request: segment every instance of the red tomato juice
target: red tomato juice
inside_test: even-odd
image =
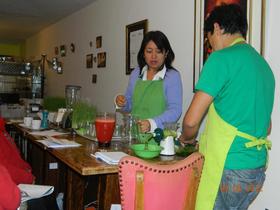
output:
[[[95,121],[96,136],[98,141],[101,143],[106,143],[111,141],[113,134],[115,126],[115,119],[98,119],[98,117]]]

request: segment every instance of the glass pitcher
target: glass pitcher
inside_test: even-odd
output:
[[[123,130],[122,135],[123,133],[123,139],[129,143],[130,144],[132,144],[138,140],[139,134],[139,129],[138,122],[139,118],[130,114],[124,114],[123,119]]]
[[[67,110],[71,110],[72,109],[74,104],[80,100],[81,92],[81,86],[71,85],[66,85],[65,89],[65,93],[66,105]]]

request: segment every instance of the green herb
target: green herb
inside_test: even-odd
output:
[[[179,148],[177,145],[177,149],[175,146],[176,154],[179,156],[187,157],[188,156],[194,152],[198,151],[197,150],[195,145],[185,145],[184,147],[180,146]]]
[[[163,133],[165,138],[166,137],[171,136],[175,138],[177,137],[177,132],[173,130],[166,129],[164,129]]]
[[[63,97],[45,97],[43,101],[43,106],[45,110],[52,111],[54,112],[58,111],[59,108],[65,108],[66,104],[65,106],[65,98]]]
[[[85,126],[88,122],[92,123],[95,119],[96,115],[96,107],[92,105],[87,102],[83,101],[78,101],[80,102],[75,103],[73,107],[72,120],[72,128],[79,128]]]

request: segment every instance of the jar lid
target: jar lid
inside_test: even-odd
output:
[[[66,85],[66,89],[77,89],[77,90],[81,89],[81,86],[73,85]]]

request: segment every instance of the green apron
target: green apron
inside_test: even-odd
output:
[[[154,80],[156,81],[146,80],[144,81],[140,79],[136,82],[132,99],[132,115],[137,117],[140,119],[148,119],[153,118],[161,114],[165,111],[166,107],[165,94],[164,96],[163,80]],[[147,139],[149,138],[150,134],[142,133],[141,132],[138,136],[138,140],[143,143]],[[155,144],[157,143],[153,140],[149,141],[150,144]]]
[[[224,168],[224,164],[227,157],[228,152],[234,139],[237,135],[245,138],[252,141],[245,144],[246,148],[256,146],[260,149],[264,144],[268,150],[271,146],[271,142],[264,138],[259,139],[240,131],[235,127],[226,122],[220,117],[216,111],[213,102],[209,108],[206,125],[204,132],[201,134],[199,142],[199,151],[205,156],[205,160],[196,199],[196,210],[213,210],[220,183]]]
[[[161,114],[165,111],[166,107],[166,105],[163,84],[163,80],[155,80],[157,81],[146,80],[144,81],[140,79],[136,82],[132,99],[132,115],[135,116],[139,117],[139,119],[146,119],[153,118]]]

